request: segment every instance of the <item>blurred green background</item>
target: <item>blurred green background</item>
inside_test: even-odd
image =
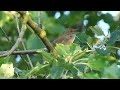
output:
[[[40,19],[41,23],[45,28],[48,37],[51,42],[55,39],[66,30],[66,28],[72,27],[76,26],[76,27],[80,25],[82,22],[84,25],[84,30],[85,30],[87,35],[94,37],[94,35],[88,27],[91,26],[97,25],[99,21],[103,20],[103,22],[108,24],[109,26],[109,30],[111,33],[114,32],[119,25],[120,22],[119,17],[120,14],[119,14],[114,17],[109,13],[105,13],[105,14],[100,11],[38,11],[42,14],[40,14]],[[12,11],[11,12],[5,11],[0,11],[0,27],[3,29],[7,36],[10,40],[9,42],[1,29],[0,31],[0,51],[9,50],[13,45],[15,43],[18,36],[18,34],[16,26],[16,22],[13,16],[16,12]],[[23,40],[27,49],[29,50],[34,49],[38,49],[43,48],[45,47],[41,40],[37,37],[30,27],[28,25],[27,31],[25,32]],[[14,62],[14,65],[21,69],[26,67],[25,63],[26,64],[24,59],[17,58],[18,57],[20,57],[16,55],[12,56],[10,56],[9,59],[10,61]],[[42,63],[42,60],[40,55],[30,55],[30,57],[34,65],[35,65],[39,58],[39,62]],[[38,22],[38,12],[36,11],[29,11],[29,14],[36,23]],[[84,38],[81,38],[85,35],[80,33],[76,36],[78,36],[82,42],[84,42]],[[22,44],[20,44],[18,48],[19,50],[23,50]],[[80,44],[81,43],[80,41],[76,39],[75,42],[76,43]],[[19,19],[19,26],[21,26],[21,21],[20,17],[18,17]],[[25,55],[21,56],[26,59],[27,59]],[[19,65],[16,61],[17,60],[19,61]],[[10,43],[10,41],[12,42],[13,44]],[[119,47],[119,42],[118,45]],[[17,15],[19,16],[19,14]],[[2,62],[1,60],[0,62]],[[20,62],[19,60],[20,59]]]

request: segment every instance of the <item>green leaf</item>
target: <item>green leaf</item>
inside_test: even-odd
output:
[[[80,33],[78,37],[79,39],[82,43],[86,43],[87,41],[88,36],[84,33]]]
[[[36,76],[40,76],[43,75],[44,76],[49,74],[50,69],[50,65],[48,64],[44,64],[46,65],[42,65],[40,70],[37,72],[36,71]]]
[[[104,68],[105,64],[105,61],[100,59],[96,60],[94,60],[90,62],[89,63],[90,67],[94,70],[96,70],[100,71]]]
[[[103,31],[96,25],[93,27],[92,25],[90,28],[95,34],[99,36],[104,35]]]
[[[116,54],[116,50],[119,50],[113,46],[106,46],[107,50],[112,53]]]
[[[72,75],[76,77],[77,75],[78,77],[79,69],[77,67],[73,66],[73,68],[71,68]]]
[[[49,62],[49,63],[53,61],[54,59],[54,55],[53,57],[52,53],[48,53],[44,51],[41,52],[41,53],[43,57],[43,59]]]
[[[82,51],[79,45],[73,43],[72,45],[68,46],[69,45],[57,44],[57,46],[55,48],[57,52],[55,52],[59,55],[58,56],[65,59],[65,61],[73,61],[78,59],[86,54],[86,52]]]
[[[99,39],[98,39],[94,37],[88,37],[87,41],[90,47],[94,47],[92,46],[95,45],[99,44]]]
[[[62,56],[65,55],[63,56],[70,54],[71,52],[70,51],[70,47],[68,45],[58,44],[57,44],[55,48],[57,52],[57,54]]]
[[[111,66],[107,67],[104,68],[104,70],[102,78],[112,79],[116,79],[120,78],[120,67],[119,69],[116,63],[112,64]]]
[[[100,79],[100,77],[98,73],[94,73],[90,72],[92,73],[87,73],[84,75],[84,79]]]
[[[118,30],[117,30],[113,32],[112,33],[110,38],[107,43],[108,45],[112,45],[115,44],[116,40],[120,39],[120,29]]]
[[[35,67],[26,74],[25,77],[28,77],[34,74],[40,70],[41,66],[37,66]]]
[[[74,44],[70,45],[70,51],[75,53],[78,52],[82,52],[81,48],[78,44],[72,43]]]
[[[84,52],[78,52],[73,55],[72,61],[78,60],[79,59],[83,57],[87,54],[86,51],[82,51]]]
[[[91,69],[101,71],[104,67],[106,64],[103,56],[101,56],[97,54],[93,54],[88,57],[89,58],[89,62],[88,63]]]
[[[68,15],[61,14],[61,17],[57,20],[59,24],[60,22],[63,26],[67,27],[70,27],[74,25],[82,23],[82,22],[84,18],[84,16],[86,12],[84,11],[85,12],[81,12],[77,11],[79,12],[74,11],[70,11],[70,14]]]
[[[101,71],[104,67],[108,65],[107,61],[111,62],[109,61],[115,61],[116,63],[117,59],[109,55],[103,56],[102,56],[99,54],[92,54],[87,58],[89,58],[89,62],[88,63],[90,67],[94,70],[96,70]]]
[[[62,25],[53,23],[49,24],[47,23],[51,23],[49,22],[46,23],[49,25],[46,26],[46,30],[49,34],[54,35],[52,34],[57,35],[58,35],[64,32],[65,30],[65,29]],[[51,37],[52,37],[52,36],[51,35]]]
[[[115,58],[115,57],[107,55],[106,57],[105,55],[105,59],[109,61],[115,61],[115,63],[118,59]]]
[[[46,12],[44,11],[40,11],[41,16],[40,14],[41,22],[41,23],[45,23],[43,22],[46,21],[48,18],[49,20],[49,18]],[[37,19],[38,19],[38,18],[37,17]]]
[[[10,58],[11,57],[1,57],[0,60],[0,66],[3,64],[5,64],[9,62]]]
[[[55,64],[53,64],[52,68],[50,70],[50,75],[52,79],[57,79],[61,78],[64,71],[64,67],[61,67]]]
[[[27,41],[27,49],[35,49],[44,48],[45,47],[43,43],[35,34],[31,34],[28,40]]]
[[[26,77],[28,77],[32,75],[36,75],[36,76],[40,74],[44,74],[49,72],[48,71],[49,67],[50,69],[49,64],[42,65],[40,64],[36,66],[28,72],[25,76]]]
[[[97,48],[96,50],[98,54],[102,55],[103,56],[108,55],[110,52],[107,50]]]
[[[65,68],[67,70],[71,70],[74,65],[71,63],[66,63]]]

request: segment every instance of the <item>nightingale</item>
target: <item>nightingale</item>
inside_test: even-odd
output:
[[[69,28],[64,32],[63,33],[63,34],[58,37],[58,38],[53,41],[53,46],[57,45],[55,44],[57,43],[61,43],[65,45],[70,45],[74,42],[76,35],[77,31],[78,32],[80,31],[77,29]]]

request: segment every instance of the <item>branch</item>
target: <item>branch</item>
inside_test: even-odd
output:
[[[13,44],[10,40],[7,34],[2,28],[1,26],[0,28],[1,30],[4,34],[7,40],[12,44]]]
[[[18,34],[20,35],[20,27],[19,29],[18,18],[16,14],[15,19],[16,21]],[[28,60],[31,67],[32,69],[33,67],[33,65],[28,54],[26,56]],[[23,41],[24,40],[21,40],[23,48],[25,49],[23,50],[27,50]]]
[[[49,51],[53,51],[53,47],[46,35],[46,34],[45,30],[40,29],[38,25],[31,19],[31,17],[25,14],[24,13],[23,11],[18,11],[18,12],[21,16],[23,19],[25,15],[26,16],[28,17],[28,19],[27,24],[31,27],[38,36],[42,41],[45,45],[48,50]]]
[[[38,50],[39,51],[43,50],[46,51],[48,50],[46,48],[42,48],[42,49],[29,50],[26,50],[14,51],[10,54],[13,55],[20,55],[33,54],[39,54]],[[1,50],[0,55],[2,55],[8,52],[9,51],[2,51]],[[7,55],[6,54],[6,56],[7,56]],[[5,56],[4,55],[4,57],[5,57]]]
[[[21,41],[23,36],[26,29],[24,28],[26,27],[23,23],[22,28],[22,29],[16,42],[12,48],[8,51],[5,53],[0,55],[0,57],[9,56],[18,46]]]

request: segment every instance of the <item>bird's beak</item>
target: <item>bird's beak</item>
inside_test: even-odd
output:
[[[78,29],[74,29],[70,32],[80,32],[80,30]]]

